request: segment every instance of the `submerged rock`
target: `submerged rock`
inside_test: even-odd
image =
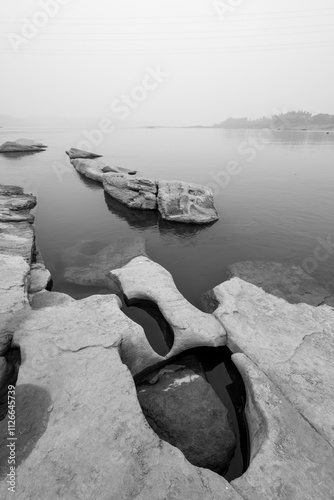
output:
[[[102,155],[101,155],[86,151],[75,148],[71,148],[70,150],[66,151],[66,153],[69,157],[71,159],[93,159],[102,157]]]
[[[61,253],[61,261],[65,267],[64,274],[64,279],[66,282],[85,286],[110,286],[111,281],[108,275],[111,268],[116,268],[124,265],[132,259],[137,256],[146,254],[145,247],[145,242],[143,238],[125,238],[114,242],[109,245],[105,246],[101,249],[96,240],[82,240],[78,242],[72,247],[65,250]]]
[[[157,181],[141,178],[133,178],[123,174],[106,173],[103,179],[103,187],[107,194],[129,207],[132,208],[144,210],[155,210],[157,207]]]
[[[180,222],[198,224],[205,224],[219,220],[218,214],[214,206],[213,194],[210,188],[196,184],[179,181],[158,181],[158,208],[163,219]]]
[[[0,153],[23,152],[44,151],[48,147],[40,143],[32,140],[26,139],[19,139],[16,141],[10,141],[6,142],[0,146]]]
[[[235,263],[227,267],[227,278],[237,277],[260,287],[268,293],[284,299],[293,304],[303,302],[315,306],[323,304],[334,306],[334,294],[330,291],[318,283],[315,279],[305,272],[300,266],[288,264],[282,262],[264,261],[247,261]]]
[[[205,378],[204,372],[199,374],[186,367],[167,367],[159,371],[158,381],[154,384],[142,384],[137,387],[138,399],[149,423],[158,436],[181,450],[189,461],[196,466],[207,468],[222,474],[228,465],[236,447],[236,438],[228,414],[227,410]]]

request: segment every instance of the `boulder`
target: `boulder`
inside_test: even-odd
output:
[[[47,288],[50,284],[52,280],[51,274],[45,267],[43,263],[36,263],[32,264],[30,272],[29,293],[32,294],[38,292]]]
[[[82,150],[75,148],[71,148],[70,150],[66,151],[67,156],[68,155],[71,160],[74,159],[94,159],[102,157],[102,155],[100,155],[90,152]]]
[[[170,351],[164,359],[168,359],[188,349],[203,346],[217,347],[226,344],[226,332],[213,315],[204,313],[188,302],[177,289],[170,273],[160,265],[143,256],[132,259],[128,264],[121,268],[112,270],[109,278],[114,281],[129,302],[136,303],[139,308],[141,302],[153,304],[159,309],[168,327],[165,331],[171,332],[172,338],[166,338],[166,344],[172,346]],[[141,347],[141,340],[133,337],[131,346],[132,356],[135,360],[139,357],[137,353]],[[146,369],[152,367],[149,361],[141,359],[141,367]]]
[[[334,295],[332,292],[321,285],[311,276],[304,271],[300,266],[281,262],[265,261],[247,261],[235,263],[227,267],[227,278],[237,277],[260,287],[268,293],[284,299],[293,304],[303,302],[315,306],[325,304],[334,306]]]
[[[145,242],[143,238],[138,237],[136,238],[125,238],[114,242],[106,246],[101,249],[97,241],[93,240],[82,240],[78,242],[72,247],[65,250],[61,253],[61,261],[65,267],[64,274],[64,280],[69,283],[86,286],[106,286],[110,285],[111,281],[108,275],[111,269],[123,266],[135,257],[141,255],[146,255],[145,248]]]
[[[179,181],[158,181],[158,208],[162,218],[170,221],[197,224],[205,224],[219,220],[218,214],[214,206],[213,194],[210,188],[195,184]]]
[[[124,174],[105,173],[104,175],[103,184],[104,189],[108,195],[124,204],[130,208],[145,210],[155,210],[157,207],[157,181],[141,178],[134,178]]]
[[[44,151],[48,147],[40,143],[27,139],[19,139],[16,141],[10,141],[6,142],[0,146],[0,153],[5,153],[26,152],[33,152]]]
[[[223,473],[228,466],[236,447],[236,437],[227,410],[211,386],[206,380],[203,369],[194,371],[186,366],[188,360],[181,361],[177,360],[177,365],[168,365],[159,371],[155,384],[149,382],[138,385],[137,390],[138,400],[149,423],[158,436],[181,450],[189,461],[194,465],[212,470],[218,473]]]
[[[286,398],[315,429],[334,447],[334,401],[332,396],[334,392],[333,362],[334,356],[334,309],[326,305],[315,307],[305,304],[291,304],[281,298],[268,294],[260,288],[236,277],[214,288],[213,292],[220,306],[213,313],[228,333],[227,344],[232,352],[242,352],[256,364],[277,386]]]

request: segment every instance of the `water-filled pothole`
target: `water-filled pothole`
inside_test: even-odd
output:
[[[249,465],[249,440],[247,424],[244,412],[246,393],[243,381],[240,374],[231,359],[231,352],[225,347],[211,348],[205,347],[190,350],[172,359],[152,372],[143,374],[135,378],[138,398],[147,421],[160,438],[181,449],[189,461],[195,465],[207,467],[223,476],[229,481],[241,476]],[[236,442],[229,452],[227,448],[231,445],[231,434],[228,426],[233,428]],[[220,401],[228,411],[229,416],[226,421],[226,415],[219,409]],[[182,385],[182,393],[177,393]],[[216,394],[212,397],[212,391]]]
[[[173,346],[174,340],[174,333],[171,327],[164,317],[159,308],[153,301],[132,299],[130,300],[124,297],[124,303],[123,312],[134,321],[140,324],[144,330],[147,339],[152,348],[160,355],[163,356],[167,355]]]

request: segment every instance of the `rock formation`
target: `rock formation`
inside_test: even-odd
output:
[[[178,181],[158,181],[158,208],[162,218],[170,221],[199,224],[204,224],[214,222],[219,218],[213,202],[213,195],[211,189],[204,186],[200,186],[195,184]]]
[[[19,139],[16,141],[10,141],[3,143],[0,147],[0,153],[5,153],[26,152],[34,152],[45,151],[47,147],[41,143],[36,142],[28,139]]]
[[[130,208],[144,210],[158,210],[162,218],[169,221],[191,224],[207,224],[218,220],[219,216],[214,206],[213,194],[210,188],[196,184],[179,181],[158,181],[141,177],[131,177],[138,172],[119,167],[111,167],[98,160],[78,157],[78,154],[70,153],[73,149],[67,152],[75,169],[83,175],[98,182],[102,183],[104,189],[107,194]]]
[[[238,277],[260,287],[270,294],[283,298],[291,303],[299,303],[301,302],[316,306],[323,304],[334,306],[334,294],[330,291],[318,283],[313,277],[308,274],[299,266],[280,262],[264,261],[248,261],[232,264],[227,269],[227,278]]]
[[[65,153],[69,156],[70,160],[75,159],[94,159],[102,157],[102,155],[101,155],[86,151],[75,148],[72,148]]]
[[[226,409],[211,386],[206,380],[205,373],[195,357],[185,356],[175,364],[171,364],[159,371],[155,378],[154,383],[150,380],[137,386],[138,399],[148,421],[159,437],[180,449],[191,463],[197,466],[206,468],[222,474],[228,465],[236,447],[236,438]]]

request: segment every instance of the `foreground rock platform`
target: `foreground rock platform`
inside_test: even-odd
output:
[[[35,241],[28,231],[20,241],[15,241],[11,254],[9,230],[0,234],[0,259],[0,324],[2,355],[0,359],[1,391],[13,378],[2,378],[4,361],[6,374],[15,377],[16,361],[11,358],[14,344],[20,350],[21,364],[16,386],[16,493],[8,491],[7,417],[0,422],[0,497],[5,500],[17,497],[26,500],[64,499],[153,500],[330,500],[334,490],[334,464],[332,390],[333,309],[327,306],[293,305],[237,278],[216,287],[212,293],[217,309],[209,316],[226,334],[225,340],[234,354],[232,358],[242,375],[247,391],[247,413],[251,444],[251,459],[248,471],[230,483],[216,473],[190,464],[180,450],[160,439],[149,426],[140,408],[133,377],[147,362],[151,352],[142,328],[123,314],[120,300],[114,295],[96,295],[78,302],[67,295],[44,290],[28,295],[32,267],[36,262]],[[184,307],[179,308],[179,321],[183,318]],[[3,222],[12,226],[29,222]],[[173,290],[176,303],[181,299]],[[12,189],[4,188],[10,198]],[[129,283],[130,290],[139,285]],[[170,283],[167,273],[163,280]],[[211,335],[208,329],[201,333]]]
[[[143,177],[131,177],[138,173],[125,168],[106,165],[101,160],[97,160],[93,154],[72,149],[67,152],[75,169],[84,176],[102,184],[105,191],[108,195],[130,208],[140,210],[158,210],[162,219],[173,222],[189,224],[211,224],[220,218],[214,206],[213,194],[210,188],[195,184],[182,181],[169,181],[148,179]]]

